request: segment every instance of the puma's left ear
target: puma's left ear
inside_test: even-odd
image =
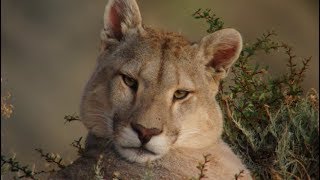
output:
[[[199,45],[199,51],[200,57],[204,62],[206,66],[214,69],[216,73],[220,74],[222,79],[226,76],[228,71],[233,64],[238,58],[240,54],[242,47],[242,39],[240,33],[234,29],[224,29],[215,32],[207,36],[202,39]]]

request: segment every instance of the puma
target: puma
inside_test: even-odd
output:
[[[196,166],[204,160],[203,156],[209,154],[205,174],[208,179],[234,179],[236,174],[243,171],[239,179],[251,179],[250,173],[241,161],[221,138],[223,127],[223,117],[219,106],[215,99],[221,79],[225,78],[232,65],[238,58],[242,47],[242,38],[238,31],[231,29],[220,30],[206,36],[198,42],[192,43],[180,34],[153,29],[142,24],[142,20],[136,0],[109,0],[105,10],[104,21],[104,28],[101,34],[101,48],[96,67],[84,90],[80,112],[81,120],[89,131],[85,154],[66,168],[53,175],[50,179],[94,179],[94,168],[100,155],[103,155],[102,162],[102,168],[104,179],[110,179],[115,178],[115,173],[122,179],[142,179],[147,171],[151,172],[153,179],[188,179],[198,176],[199,172]]]

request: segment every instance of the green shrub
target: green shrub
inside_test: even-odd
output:
[[[302,58],[300,64],[296,62],[297,58],[293,53],[292,48],[285,43],[281,43],[275,40],[276,35],[274,31],[270,31],[265,33],[253,43],[245,43],[244,47],[238,60],[231,71],[231,84],[226,88],[225,84],[221,83],[220,91],[217,97],[223,111],[225,119],[223,139],[229,143],[235,152],[240,155],[256,179],[319,179],[319,129],[318,125],[319,121],[318,115],[319,103],[317,92],[313,89],[309,90],[305,97],[301,86],[304,76],[311,58]],[[268,68],[257,65],[253,65],[252,60],[260,53],[271,54],[269,53],[284,53],[287,57],[287,67],[288,71],[276,78],[272,78],[267,72]],[[204,19],[209,25],[207,32],[210,33],[223,28],[223,22],[207,9],[203,11],[200,9],[192,15],[198,19]]]

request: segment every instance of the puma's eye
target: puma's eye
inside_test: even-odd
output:
[[[129,87],[134,90],[137,90],[138,84],[136,80],[132,78],[125,75],[122,75],[122,78],[125,84]]]
[[[174,94],[174,99],[179,100],[186,98],[188,96],[189,92],[184,90],[177,90]]]

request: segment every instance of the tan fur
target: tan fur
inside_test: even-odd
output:
[[[250,174],[241,161],[221,139],[223,124],[222,114],[219,106],[214,98],[218,91],[219,82],[227,73],[231,66],[238,57],[242,46],[241,35],[235,29],[224,29],[205,37],[198,43],[191,43],[182,36],[174,33],[152,29],[142,25],[141,18],[138,6],[134,0],[112,0],[107,4],[105,15],[105,26],[102,32],[102,47],[96,68],[86,86],[82,100],[81,109],[81,117],[82,121],[89,131],[92,140],[88,139],[87,151],[89,155],[80,159],[73,165],[55,177],[78,177],[74,172],[88,171],[100,153],[104,154],[105,158],[104,163],[106,179],[110,179],[113,171],[118,171],[126,178],[141,178],[146,168],[145,163],[151,162],[155,179],[187,179],[198,174],[197,164],[203,161],[203,155],[211,154],[206,174],[209,179],[233,179],[235,174],[243,170],[245,171],[243,179],[251,179]],[[144,148],[152,153],[136,150],[141,144],[137,134],[129,124],[136,123],[146,128],[155,128],[161,130],[161,134],[152,137]],[[136,93],[126,85],[122,78],[122,73],[138,81],[138,88]],[[174,100],[173,96],[176,90],[186,90],[191,92],[184,100]],[[85,161],[89,165],[84,165]]]

